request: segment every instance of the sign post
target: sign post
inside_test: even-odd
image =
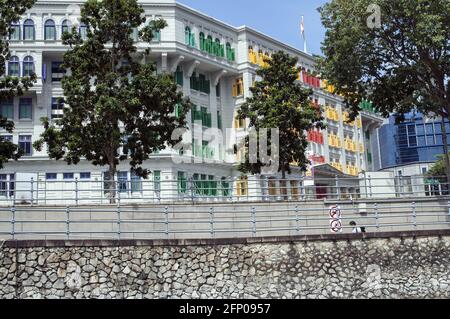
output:
[[[333,205],[335,206],[330,207],[329,216],[330,214],[330,229],[332,233],[341,233],[342,231],[342,216],[341,211],[338,205]]]

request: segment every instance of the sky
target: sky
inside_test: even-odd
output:
[[[281,41],[297,48],[303,50],[303,40],[301,36],[300,27],[301,16],[304,15],[305,19],[305,29],[308,53],[317,54],[321,54],[320,46],[324,36],[325,31],[321,23],[319,13],[316,9],[328,1],[324,0],[228,0],[224,1],[212,0],[178,0],[178,2],[236,27],[246,25]]]

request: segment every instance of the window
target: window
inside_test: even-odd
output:
[[[207,195],[208,183],[207,179],[207,175],[202,174],[200,178],[201,179],[200,184],[200,194],[203,195]]]
[[[8,64],[8,75],[10,76],[19,77],[20,75],[20,65],[19,58],[16,56],[12,56],[9,61]]]
[[[51,108],[51,119],[58,119],[63,117],[64,103],[64,101],[62,97],[52,97]]]
[[[81,172],[80,175],[80,179],[85,180],[87,180],[91,178],[91,173],[89,172]]]
[[[9,197],[13,197],[14,196],[15,184],[15,174],[0,174],[0,196],[2,196],[6,197],[9,193]],[[8,190],[8,186],[9,184],[9,188]]]
[[[209,54],[213,54],[213,40],[211,36],[209,35],[206,40],[205,45],[205,51],[209,53]]]
[[[190,27],[186,27],[185,30],[185,41],[186,45],[187,45],[191,47],[195,47],[195,39],[194,35],[191,30]]]
[[[55,22],[52,20],[50,19],[46,21],[44,25],[44,40],[56,40],[56,31]]]
[[[233,85],[232,89],[232,93],[233,97],[238,97],[244,95],[243,79],[241,78],[237,79]]]
[[[35,40],[35,30],[34,21],[30,19],[28,19],[24,22],[23,27],[23,39],[26,40]]]
[[[22,150],[24,156],[31,156],[32,154],[32,147],[31,142],[32,138],[31,135],[19,135],[19,149]]]
[[[184,172],[178,172],[178,192],[182,194],[186,193],[187,191],[187,186],[186,173]]]
[[[20,39],[20,23],[18,22],[14,22],[13,24],[12,22],[9,38],[12,41],[19,41]]]
[[[247,127],[246,123],[246,119],[238,118],[240,117],[236,116],[234,122],[234,128],[238,129],[245,128]]]
[[[211,196],[217,196],[217,180],[216,182],[215,177],[210,175],[211,176],[208,176],[209,183],[208,188],[208,195]]]
[[[154,171],[153,174],[154,186],[154,190],[158,192],[159,191],[161,190],[161,171]]]
[[[226,43],[226,54],[228,61],[233,62],[231,61],[235,61],[235,50],[231,48],[231,44],[230,43]]]
[[[61,67],[63,62],[52,62],[52,82],[60,82],[64,76],[65,74],[65,69]]]
[[[196,90],[207,94],[210,94],[210,81],[206,79],[206,76],[202,74],[196,75],[198,74],[194,73],[193,74],[190,79],[190,87],[192,90]]]
[[[226,177],[222,177],[221,179],[221,183],[222,195],[226,197],[231,195],[230,187],[230,183],[228,182]]]
[[[0,102],[0,117],[2,117],[8,119],[14,119],[14,109],[13,100],[11,99],[9,100],[8,100]]]
[[[127,192],[128,188],[127,186],[128,182],[128,172],[123,171],[119,171],[121,172],[118,172],[118,188],[121,193]]]
[[[57,178],[57,173],[46,173],[46,180],[56,180]]]
[[[87,26],[83,23],[81,23],[79,27],[79,34],[82,40],[85,40],[87,37]]]
[[[205,51],[205,36],[203,32],[202,31],[199,35],[200,49],[200,50]]]
[[[64,20],[62,23],[61,30],[61,32],[62,36],[65,32],[69,33],[70,32],[71,24],[69,20]]]
[[[5,197],[7,194],[7,174],[0,174],[0,196]]]
[[[221,89],[220,80],[216,86],[216,97],[220,98],[221,96]]]
[[[161,40],[161,31],[159,30],[153,30],[152,35],[153,35],[152,40],[152,42],[160,42]]]
[[[240,177],[237,182],[236,188],[237,194],[237,196],[246,196],[248,193],[248,177],[246,176],[242,177]]]
[[[0,139],[4,141],[11,142],[13,141],[13,136],[11,135],[2,135],[1,137],[0,135]]]
[[[131,192],[134,193],[141,193],[142,191],[142,182],[141,177],[135,174],[135,172],[131,171]]]
[[[175,74],[175,79],[177,84],[181,86],[183,86],[184,82],[184,79],[183,72],[180,66],[178,66],[176,71]]]
[[[19,101],[19,119],[23,120],[24,119],[32,119],[32,99],[30,98],[21,98]]]
[[[63,179],[66,180],[73,180],[74,178],[74,173],[63,173]]]
[[[29,56],[26,56],[23,61],[23,76],[30,76],[34,74],[35,73],[34,68],[34,64],[33,57]]]
[[[222,121],[222,116],[220,112],[221,111],[217,111],[217,128],[221,130],[222,130],[223,126]]]

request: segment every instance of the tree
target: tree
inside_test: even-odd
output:
[[[264,129],[279,128],[278,158],[279,162],[278,171],[282,173],[282,178],[285,179],[286,173],[290,174],[293,163],[304,170],[309,162],[305,154],[308,142],[304,132],[315,127],[320,128],[324,127],[322,122],[323,118],[320,111],[313,106],[309,98],[312,94],[312,90],[304,88],[297,80],[300,70],[297,66],[297,58],[291,57],[282,50],[272,55],[270,59],[265,58],[268,65],[257,70],[257,75],[261,77],[262,81],[257,81],[251,89],[252,94],[241,107],[237,114],[240,119],[250,118],[250,129],[257,131]],[[260,174],[264,167],[271,163],[263,163],[259,155],[257,163],[250,163],[248,151],[245,162],[240,164],[239,169],[244,173]],[[249,150],[249,136],[245,140],[245,147]],[[271,144],[271,138],[269,134],[267,143]]]
[[[439,159],[430,169],[427,173],[426,175],[430,177],[439,177],[441,178],[446,175],[445,170],[445,163],[444,156],[440,154]]]
[[[63,66],[69,73],[62,80],[66,106],[63,117],[52,125],[47,118],[43,119],[45,130],[40,139],[33,145],[40,151],[44,142],[47,144],[49,157],[57,160],[63,159],[69,164],[76,164],[83,158],[98,166],[108,166],[108,171],[105,177],[110,194],[111,202],[114,202],[116,184],[114,180],[120,161],[129,161],[130,167],[136,175],[147,178],[150,170],[142,168],[143,162],[148,159],[150,154],[163,149],[168,145],[172,146],[181,140],[171,140],[171,134],[177,128],[184,128],[185,116],[191,104],[178,91],[172,75],[166,74],[157,74],[155,63],[139,63],[149,56],[149,48],[142,53],[138,53],[131,35],[134,28],[144,26],[139,32],[140,39],[147,44],[151,41],[154,33],[167,25],[164,20],[146,22],[143,8],[134,0],[89,0],[83,6],[81,12],[81,22],[87,26],[87,35],[84,40],[74,27],[72,32],[64,34],[63,43],[71,47],[64,55]],[[178,107],[177,116],[173,115]],[[120,147],[124,151],[120,155]]]
[[[10,57],[9,43],[8,37],[12,31],[11,24],[19,19],[22,14],[34,4],[35,0],[17,0],[13,1],[1,1],[0,4],[0,101],[8,100],[18,95],[21,95],[30,88],[35,80],[35,76],[25,77],[22,78],[10,76],[6,74],[6,63]],[[0,136],[0,169],[2,169],[4,163],[11,159],[17,160],[20,156],[21,152],[16,145]],[[6,130],[7,132],[12,133],[15,123],[0,115],[0,129]]]
[[[402,121],[405,114],[413,110],[418,111],[430,117],[450,118],[450,90],[449,85],[450,53],[450,0],[350,0],[332,0],[319,9],[326,32],[322,48],[325,57],[318,59],[318,68],[322,75],[334,85],[337,93],[343,96],[347,105],[352,109],[352,118],[360,111],[360,102],[365,98],[372,101],[385,117],[395,112]],[[442,125],[446,170],[446,175],[450,177],[450,164],[444,124]]]

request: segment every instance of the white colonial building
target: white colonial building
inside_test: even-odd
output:
[[[171,0],[140,0],[148,20],[163,18],[169,25],[151,42],[151,60],[157,63],[158,71],[174,73],[179,88],[196,106],[188,118],[193,148],[183,154],[183,163],[179,163],[179,153],[169,149],[153,155],[144,165],[152,171],[149,181],[142,181],[131,173],[128,165],[123,163],[117,176],[120,196],[124,199],[173,199],[191,196],[189,184],[194,185],[196,194],[205,198],[221,196],[248,197],[259,193],[257,185],[269,185],[271,195],[280,194],[280,188],[293,199],[299,195],[299,178],[304,175],[296,171],[287,183],[271,180],[271,176],[240,178],[236,167],[243,155],[242,151],[235,152],[234,147],[243,136],[248,123],[234,119],[238,108],[250,94],[250,88],[256,79],[256,70],[264,64],[263,57],[282,50],[297,58],[302,70],[298,80],[314,89],[313,103],[322,109],[328,125],[327,130],[307,132],[310,142],[309,153],[314,169],[307,173],[309,179],[338,175],[356,176],[373,168],[372,154],[378,154],[378,150],[372,148],[372,133],[383,122],[367,104],[359,117],[353,123],[347,123],[348,114],[340,97],[332,94],[332,89],[322,80],[312,75],[314,64],[312,56],[246,26],[234,27]],[[35,71],[38,80],[28,93],[11,101],[1,101],[0,111],[3,116],[15,120],[14,134],[0,133],[19,145],[26,152],[19,161],[7,163],[0,173],[0,198],[44,202],[50,199],[71,200],[76,197],[98,201],[107,197],[102,180],[106,168],[92,166],[87,161],[71,167],[63,161],[49,160],[44,150],[40,152],[33,150],[32,144],[43,133],[40,117],[55,119],[61,116],[64,108],[56,102],[64,95],[60,84],[64,73],[59,67],[67,47],[60,42],[63,30],[72,26],[84,1],[39,0],[32,9],[28,10],[14,26],[14,31],[11,35],[11,56],[6,70],[10,75],[23,76]],[[79,32],[83,34],[86,27],[80,24]],[[221,137],[213,129],[223,130]],[[137,42],[141,51],[146,45]],[[317,181],[316,186],[327,186]]]

